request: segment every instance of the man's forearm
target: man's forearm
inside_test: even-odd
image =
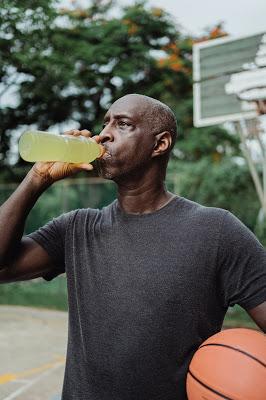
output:
[[[0,269],[5,268],[8,262],[11,260],[19,245],[23,234],[26,219],[30,211],[42,193],[49,185],[31,170],[16,190],[0,208]]]

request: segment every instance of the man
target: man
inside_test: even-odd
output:
[[[100,175],[117,183],[119,198],[102,210],[90,209],[75,210],[60,216],[27,237],[22,237],[26,217],[41,193],[54,182],[83,169],[91,170],[92,166],[55,163],[36,163],[19,187],[0,209],[1,281],[6,282],[43,277],[48,280],[66,271],[69,303],[69,338],[62,400],[186,400],[185,382],[188,365],[194,352],[203,341],[220,330],[227,307],[237,303],[244,307],[262,330],[266,331],[266,261],[264,249],[252,233],[236,218],[226,210],[205,207],[169,192],[165,189],[164,182],[168,158],[176,138],[176,120],[171,110],[159,101],[142,95],[133,94],[122,97],[111,106],[105,117],[103,130],[97,140],[105,147],[106,153],[98,162]],[[88,131],[72,131],[68,134],[90,136]]]

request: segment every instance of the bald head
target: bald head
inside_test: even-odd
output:
[[[120,179],[127,179],[135,174],[138,179],[140,174],[154,174],[160,180],[164,180],[168,161],[171,149],[173,148],[177,132],[176,118],[170,108],[161,102],[153,98],[147,96],[136,94],[130,94],[118,99],[112,104],[105,115],[103,129],[100,134],[100,141],[105,146],[107,153],[98,161],[100,174],[106,178],[116,180],[117,183]]]
[[[129,94],[122,97],[114,103],[118,102],[128,100],[137,106],[139,111],[143,116],[148,125],[150,130],[154,135],[162,132],[167,131],[171,134],[172,142],[169,152],[171,151],[174,146],[176,140],[177,134],[177,123],[176,118],[172,110],[165,104],[151,97],[139,94]]]

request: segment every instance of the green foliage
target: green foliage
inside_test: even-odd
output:
[[[169,176],[176,174],[175,185],[175,191],[181,195],[195,201],[205,205],[227,209],[237,216],[241,220],[252,230],[254,231],[260,206],[248,168],[239,148],[240,141],[239,137],[218,126],[212,126],[204,128],[193,128],[187,129],[185,126],[181,131],[170,162],[169,169]],[[264,237],[262,233],[260,240]]]
[[[63,310],[67,310],[67,299],[66,280],[64,276],[61,276],[51,282],[45,282],[42,278],[26,282],[22,282],[0,285],[0,304],[21,305]]]
[[[237,136],[229,133],[224,129],[218,126],[214,127],[198,128],[192,128],[187,132],[185,131],[178,141],[177,146],[178,152],[176,152],[176,156],[182,160],[192,161],[196,161],[201,159],[207,157],[218,163],[222,158],[228,155],[232,157],[240,154],[239,145],[239,140]]]
[[[26,223],[25,233],[29,233],[32,232],[52,219],[63,213],[74,209],[91,207],[92,208],[101,208],[112,202],[114,200],[116,192],[116,188],[114,184],[109,182],[100,184],[92,184],[89,179],[80,183],[67,180],[59,182],[48,189],[40,198],[30,213]]]
[[[0,166],[6,165],[6,155],[10,144],[11,132],[21,124],[26,124],[31,123],[31,118],[29,118],[31,104],[23,99],[23,88],[29,86],[36,78],[43,79],[44,71],[42,68],[45,50],[49,48],[49,33],[53,22],[56,16],[56,12],[52,5],[52,1],[41,0],[23,1],[18,2],[14,0],[8,1],[4,0],[1,2],[0,15],[0,81],[1,85],[0,96],[0,100],[8,90],[12,89],[14,97],[14,106],[2,106],[1,113],[0,140],[0,155],[1,153]],[[28,97],[32,97],[32,93],[28,93]]]
[[[254,230],[254,232],[265,248],[266,246],[266,219],[265,215],[262,216],[260,215],[261,218],[257,218],[256,224]]]
[[[229,210],[245,223],[249,228],[253,230],[255,226],[259,207],[259,202],[254,193],[254,187],[248,169],[245,165],[240,165],[231,158],[226,157],[221,161],[212,163],[208,157],[204,157],[197,161],[191,162],[178,161],[173,163],[177,174],[175,190],[181,195],[207,206],[219,207]]]
[[[195,38],[183,35],[172,17],[162,9],[150,7],[141,1],[121,10],[119,16],[111,16],[113,0],[92,1],[84,8],[80,8],[73,3],[69,8],[58,8],[58,2],[50,0],[12,1],[2,0],[0,14],[0,97],[12,89],[15,94],[13,105],[2,103],[0,135],[0,182],[19,180],[25,175],[20,168],[25,165],[20,159],[15,167],[10,167],[7,156],[12,138],[26,126],[33,125],[43,130],[54,127],[73,126],[90,129],[96,134],[101,130],[103,116],[111,103],[123,94],[135,92],[146,94],[167,103],[175,112],[179,125],[179,136],[169,169],[170,174],[177,175],[175,188],[178,193],[204,204],[227,208],[238,216],[251,228],[255,227],[258,204],[253,185],[246,167],[235,163],[233,158],[240,156],[239,139],[220,127],[193,128],[192,113],[193,109],[192,94],[192,45]],[[33,217],[27,229],[30,230],[37,226],[37,221],[45,221],[65,209],[61,186],[56,186],[46,193],[32,212]],[[81,198],[86,199],[85,194],[69,186],[68,198],[72,208],[79,207]],[[206,33],[204,40],[225,35],[222,26],[218,25]],[[95,206],[90,198],[84,205]]]
[[[110,181],[102,182],[92,182],[92,179],[84,177],[79,179],[67,179],[56,183],[43,193],[31,211],[26,221],[25,234],[32,232],[52,219],[63,213],[67,212],[74,209],[91,207],[92,208],[101,208],[111,203],[116,197],[116,185]],[[0,190],[0,205],[10,196],[15,189],[16,185],[7,186],[5,190]]]
[[[228,309],[228,311],[225,317],[223,327],[226,328],[239,328],[244,327],[252,329],[258,329],[258,327],[255,323],[251,318],[247,312],[238,305],[236,305],[233,307]]]
[[[8,35],[2,34],[1,59],[5,61],[0,65],[1,83],[6,87],[13,86],[17,93],[17,104],[13,107],[4,107],[2,111],[1,138],[3,165],[7,164],[6,154],[9,147],[9,139],[15,130],[24,125],[37,124],[39,129],[47,129],[52,126],[63,122],[76,123],[81,128],[91,128],[95,131],[100,129],[103,116],[110,103],[120,96],[130,92],[141,92],[163,100],[168,96],[172,103],[191,94],[191,76],[183,69],[176,71],[168,64],[163,67],[158,63],[158,57],[152,52],[160,50],[167,57],[172,51],[169,44],[182,47],[179,57],[184,67],[188,64],[191,71],[191,48],[186,47],[171,17],[162,10],[147,8],[142,2],[122,10],[120,17],[108,17],[108,12],[113,2],[93,2],[87,9],[56,9],[51,1],[46,2],[38,0],[34,2],[4,2],[1,15],[8,27]],[[164,95],[166,83],[168,95]]]

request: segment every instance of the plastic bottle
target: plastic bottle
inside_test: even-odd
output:
[[[93,139],[82,136],[73,136],[61,135],[40,131],[26,131],[21,135],[19,142],[19,151],[20,155],[25,161],[34,162],[40,161],[49,162],[57,161],[71,163],[89,163],[105,154],[103,146],[95,142]]]

